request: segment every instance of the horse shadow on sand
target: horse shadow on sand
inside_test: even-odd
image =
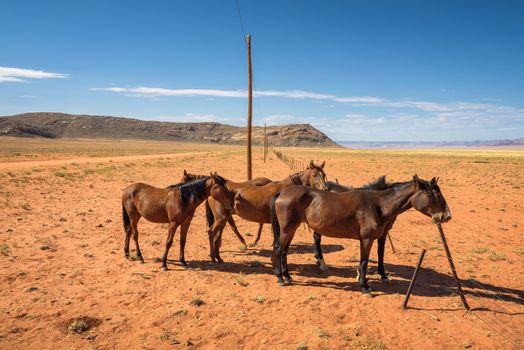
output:
[[[330,265],[328,260],[329,272],[322,272],[314,261],[313,255],[315,251],[313,244],[297,244],[290,247],[290,254],[311,254],[312,263],[300,264],[289,263],[289,268],[294,280],[292,286],[311,286],[349,291],[360,292],[360,287],[356,281],[358,261],[348,262],[348,266]],[[189,270],[213,271],[224,273],[265,274],[272,275],[273,271],[270,259],[272,250],[268,249],[259,249],[253,248],[245,251],[223,250],[233,255],[254,258],[245,262],[239,262],[227,261],[222,264],[213,263],[208,260],[188,260]],[[368,277],[371,288],[379,298],[381,294],[398,294],[405,295],[414,272],[415,266],[399,264],[385,263],[386,270],[392,280],[391,282],[382,282],[376,272],[377,268],[376,261],[370,260],[368,267]],[[451,275],[421,266],[411,296],[436,297],[445,297],[458,294],[454,280]],[[469,279],[461,281],[465,295],[483,299],[507,302],[524,306],[524,291],[500,286]],[[523,315],[524,312],[509,312],[501,309],[495,310],[483,307],[472,308],[473,311],[487,311],[510,315]],[[323,254],[327,254],[345,249],[342,245],[334,244],[322,245]],[[170,260],[171,269],[178,270],[184,269],[174,260]],[[329,279],[334,276],[342,277],[344,281],[333,281]],[[261,257],[265,259],[257,259]]]

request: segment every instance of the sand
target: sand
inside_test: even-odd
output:
[[[186,249],[187,269],[178,264],[178,233],[170,253],[169,271],[163,272],[157,259],[162,255],[168,226],[141,221],[139,225],[141,247],[146,264],[124,258],[120,195],[124,186],[137,181],[163,186],[179,182],[183,169],[204,175],[212,171],[239,182],[245,177],[245,156],[243,148],[214,149],[168,155],[96,157],[61,157],[60,163],[47,159],[0,162],[0,349],[85,349],[157,349],[161,348],[216,349],[398,349],[495,349],[516,349],[524,347],[524,221],[522,200],[524,196],[524,156],[447,154],[368,152],[329,150],[279,149],[285,153],[304,159],[326,160],[327,176],[346,184],[360,185],[386,173],[391,181],[407,181],[416,173],[423,178],[440,177],[441,188],[453,213],[453,220],[443,226],[472,311],[465,312],[457,295],[437,230],[427,217],[413,210],[401,215],[391,232],[397,253],[393,255],[390,245],[386,244],[386,268],[393,282],[381,283],[376,272],[376,245],[372,251],[369,276],[374,299],[363,298],[355,278],[359,255],[357,241],[323,238],[323,248],[330,271],[322,273],[314,262],[312,236],[302,227],[297,231],[288,259],[294,284],[283,288],[277,285],[270,263],[272,237],[269,225],[265,226],[260,244],[243,251],[229,227],[223,233],[222,265],[210,263],[203,206],[198,208],[190,229]],[[253,174],[281,180],[292,171],[274,156],[264,164],[261,152],[257,148]],[[407,311],[401,305],[420,252],[424,247],[428,251]],[[236,223],[248,242],[253,240],[257,225],[236,217]],[[89,328],[84,331],[76,324],[78,333],[70,328],[75,320],[83,321]]]

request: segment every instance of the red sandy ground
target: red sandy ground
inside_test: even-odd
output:
[[[279,288],[270,266],[271,236],[269,225],[265,227],[260,246],[243,251],[229,228],[224,232],[222,256],[227,263],[219,265],[210,264],[203,206],[198,209],[190,230],[186,250],[187,269],[178,264],[178,239],[171,249],[169,271],[164,273],[153,259],[162,256],[167,226],[141,222],[139,226],[142,251],[146,260],[145,264],[124,259],[120,196],[123,188],[132,182],[141,181],[161,186],[178,182],[183,169],[204,174],[214,169],[227,178],[240,181],[244,179],[244,152],[153,157],[110,157],[114,160],[90,158],[91,164],[68,164],[66,170],[45,163],[0,167],[0,221],[0,348],[76,349],[83,348],[109,349],[116,348],[147,349],[169,348],[228,349],[340,349],[434,349],[515,349],[523,347],[524,303],[523,183],[524,165],[523,160],[500,159],[489,163],[477,162],[470,158],[422,157],[389,157],[377,152],[376,156],[303,154],[303,158],[326,159],[328,176],[343,183],[361,185],[384,173],[393,181],[406,181],[415,173],[424,178],[440,176],[442,189],[453,214],[453,220],[444,226],[460,277],[464,280],[466,296],[474,311],[465,312],[456,294],[436,228],[428,218],[412,210],[400,216],[391,233],[398,254],[393,254],[388,242],[386,249],[386,267],[391,276],[392,284],[379,283],[376,273],[376,250],[374,246],[370,268],[370,283],[375,295],[372,299],[362,297],[355,280],[359,244],[355,241],[324,238],[325,259],[330,266],[330,273],[320,273],[314,261],[311,235],[300,227],[288,258],[295,285]],[[276,159],[263,163],[257,153],[254,174],[280,180],[291,172],[285,164]],[[401,309],[402,300],[422,247],[428,251],[407,312]],[[70,324],[82,316],[92,328],[79,334],[67,330]],[[236,218],[241,233],[255,232],[256,225]],[[190,305],[197,298],[205,303],[200,306]]]

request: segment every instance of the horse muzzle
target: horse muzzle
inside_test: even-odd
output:
[[[451,220],[451,215],[448,210],[444,212],[440,212],[433,214],[432,215],[432,222],[436,224],[443,223],[447,222]]]

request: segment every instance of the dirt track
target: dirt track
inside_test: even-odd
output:
[[[465,313],[456,295],[436,229],[428,218],[412,210],[400,217],[391,232],[397,251],[395,256],[386,245],[386,268],[394,282],[390,284],[379,283],[375,262],[370,263],[370,284],[376,297],[372,299],[362,298],[355,280],[358,257],[358,242],[324,239],[325,258],[331,269],[327,274],[320,273],[314,262],[311,236],[301,227],[297,233],[289,257],[290,268],[296,284],[283,288],[278,286],[270,268],[271,236],[269,227],[265,227],[260,246],[243,251],[229,228],[224,232],[222,256],[227,263],[215,266],[209,262],[203,208],[199,208],[190,229],[186,250],[187,270],[178,264],[178,234],[170,254],[169,272],[162,272],[156,259],[162,255],[167,226],[139,222],[140,240],[146,264],[124,259],[120,199],[121,189],[131,182],[142,181],[162,186],[178,182],[183,169],[196,173],[207,173],[215,170],[227,178],[243,180],[244,152],[234,153],[181,154],[153,156],[109,157],[113,162],[88,157],[89,163],[77,159],[51,165],[56,166],[68,164],[65,168],[0,167],[0,221],[0,279],[2,287],[0,301],[0,348],[86,348],[109,349],[113,348],[304,349],[352,348],[357,349],[460,349],[517,349],[523,347],[524,305],[523,183],[524,165],[523,160],[498,159],[488,162],[467,158],[383,156],[379,151],[374,157],[333,153],[302,154],[304,158],[326,159],[328,176],[341,182],[360,185],[384,173],[393,181],[406,181],[415,173],[424,178],[440,175],[442,188],[453,214],[453,220],[444,226],[459,275],[465,281],[467,298],[474,311]],[[290,174],[290,169],[276,158],[264,163],[258,153],[255,157],[254,175],[280,179]],[[419,252],[423,247],[429,249],[407,312],[400,309]],[[71,321],[85,315],[92,329],[80,334],[68,331]],[[241,233],[254,233],[257,225],[236,219]],[[197,298],[205,303],[200,306],[191,305]]]

